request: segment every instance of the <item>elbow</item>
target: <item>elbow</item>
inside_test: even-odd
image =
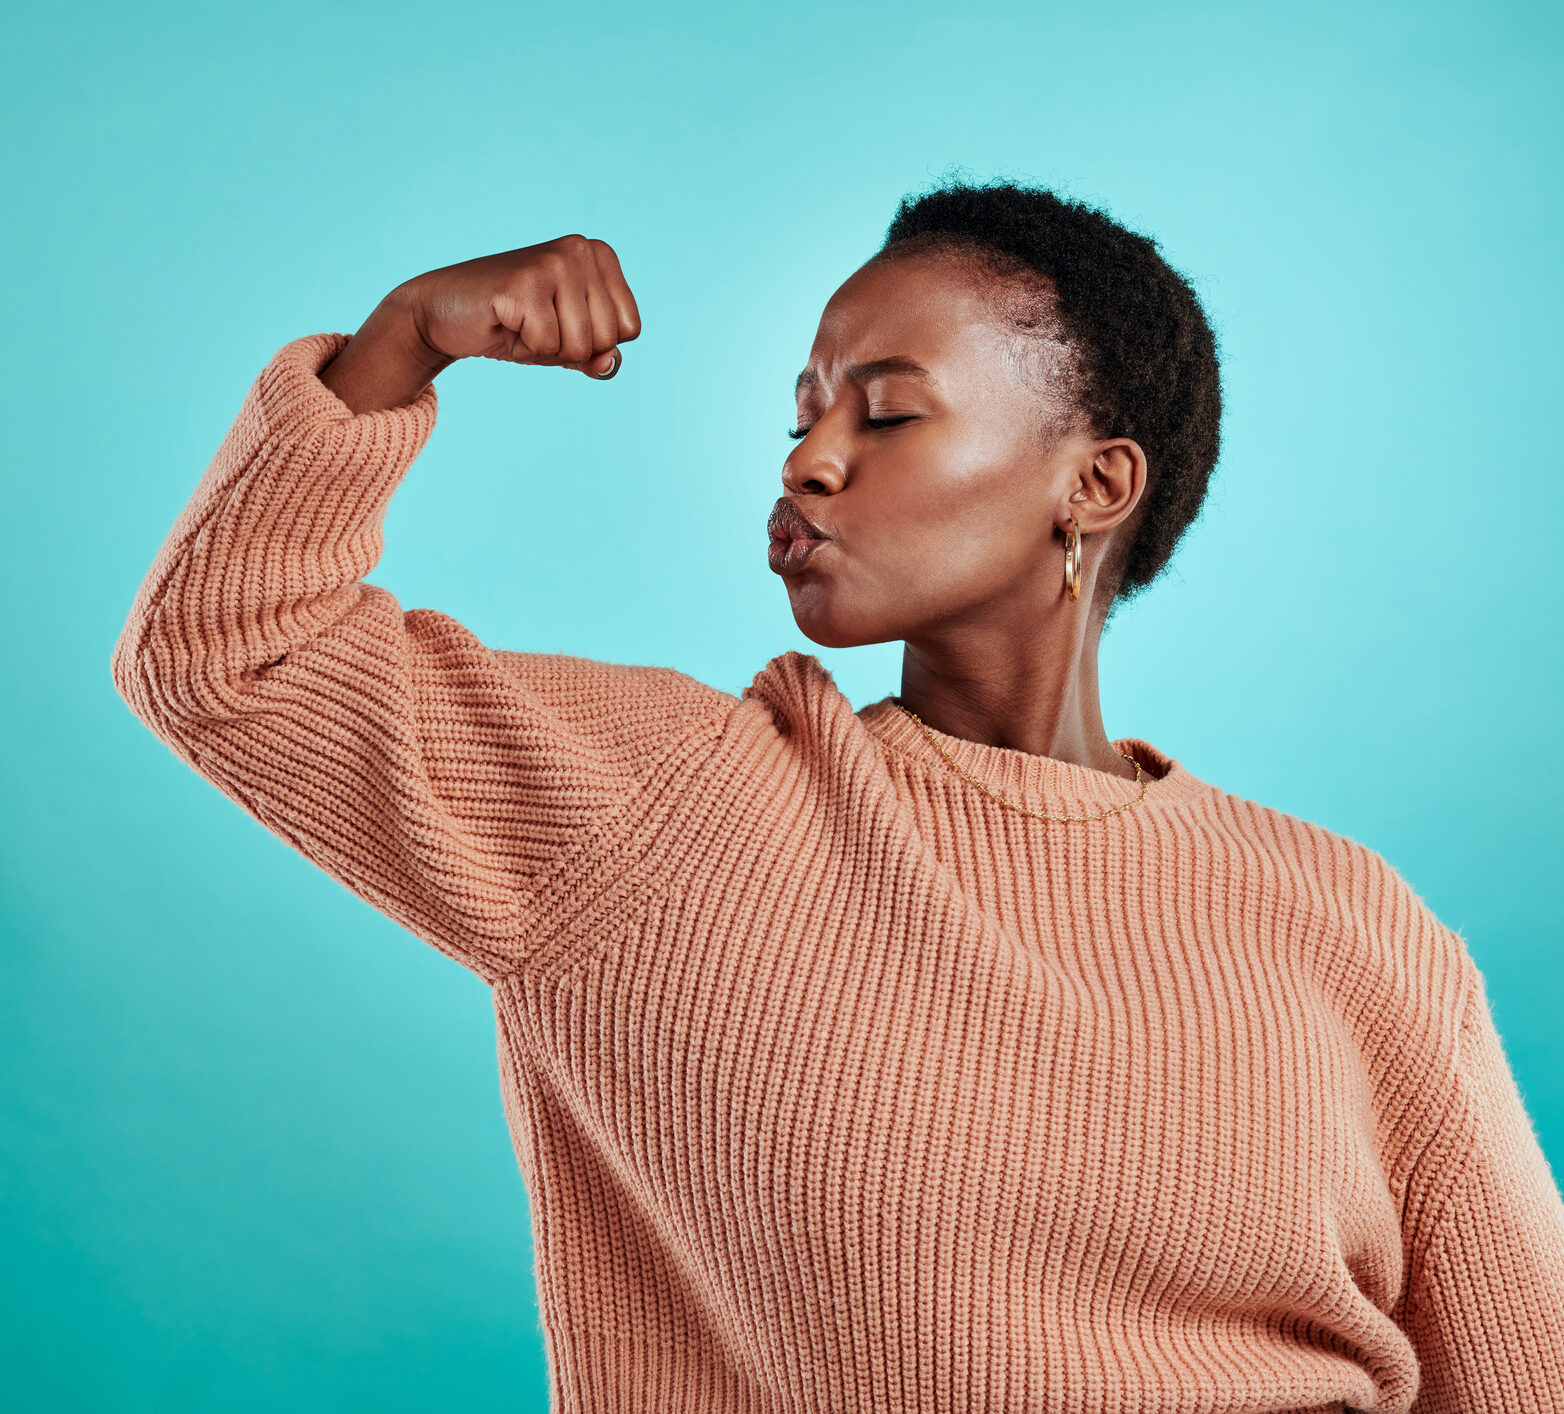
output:
[[[147,690],[147,677],[142,663],[145,639],[133,615],[120,633],[113,646],[110,664],[111,678],[116,692],[136,716],[149,725],[153,725],[150,696]]]
[[[168,671],[166,645],[164,654],[158,654],[156,626],[137,606],[132,612],[113,647],[110,664],[111,677],[115,690],[133,714],[158,736],[166,740],[178,734],[176,728],[178,721],[189,714],[179,709],[178,702],[182,694]]]
[[[110,673],[116,691],[137,718],[165,741],[186,737],[196,727],[230,720],[247,712],[247,686],[289,657],[285,651],[257,668],[232,670],[223,641],[205,645],[178,620],[159,614],[132,613],[111,652]]]

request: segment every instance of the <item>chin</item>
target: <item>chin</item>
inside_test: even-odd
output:
[[[883,618],[847,612],[818,586],[806,586],[790,592],[791,605],[795,624],[804,635],[819,646],[827,648],[849,648],[890,641],[900,636],[887,626]]]

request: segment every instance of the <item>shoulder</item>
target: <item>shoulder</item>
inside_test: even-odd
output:
[[[1242,839],[1278,877],[1290,883],[1320,920],[1346,933],[1361,937],[1402,938],[1432,930],[1449,933],[1420,894],[1385,855],[1371,845],[1322,824],[1234,794],[1212,790],[1207,824],[1216,831]]]
[[[671,754],[694,753],[715,745],[724,734],[782,736],[808,753],[834,755],[817,737],[849,732],[855,721],[852,706],[815,655],[790,650],[772,658],[737,696],[672,667],[618,662],[566,654],[495,650],[492,657],[502,666],[505,692],[522,695],[555,731],[564,731],[619,756],[631,753],[647,763]],[[429,633],[456,632],[474,653],[490,653],[445,616],[433,615],[424,627]]]
[[[1464,937],[1445,924],[1421,893],[1381,851],[1336,829],[1213,787],[1194,826],[1218,857],[1214,870],[1220,874],[1223,859],[1260,877],[1262,906],[1297,949],[1305,949],[1317,974],[1344,1008],[1386,1026],[1408,1028],[1403,1034],[1409,1044],[1415,1032],[1427,1048],[1441,1051],[1453,1043],[1471,964]]]
[[[795,756],[814,761],[820,772],[847,780],[858,773],[864,764],[878,761],[872,741],[852,704],[840,688],[829,669],[813,654],[790,649],[769,659],[743,690],[735,717],[742,720],[745,729],[785,739]]]
[[[672,667],[618,662],[566,654],[492,650],[502,670],[501,691],[511,701],[499,707],[504,714],[532,724],[559,742],[572,741],[583,755],[601,755],[642,774],[666,758],[717,739],[738,698]]]
[[[607,698],[633,711],[664,710],[687,710],[700,715],[722,715],[736,705],[738,698],[673,667],[618,662],[571,655],[499,650],[496,655],[511,678],[563,705],[578,702],[600,706]]]
[[[755,675],[741,695],[742,699],[768,712],[781,724],[797,723],[813,718],[822,706],[834,712],[849,703],[829,671],[816,655],[796,650],[787,650],[770,659]]]

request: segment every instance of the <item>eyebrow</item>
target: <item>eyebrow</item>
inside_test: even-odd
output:
[[[893,355],[882,358],[848,365],[844,374],[849,381],[866,382],[876,377],[891,374],[903,374],[919,378],[932,383],[932,376],[927,369],[910,357],[903,355]],[[807,386],[818,385],[821,381],[818,373],[809,367],[799,374],[795,383],[795,396]]]

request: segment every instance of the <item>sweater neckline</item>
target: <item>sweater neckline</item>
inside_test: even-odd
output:
[[[930,727],[934,739],[964,770],[993,790],[1028,808],[1052,810],[1062,806],[1104,810],[1136,800],[1141,787],[1131,778],[1042,755],[961,738]],[[861,722],[880,742],[921,767],[965,784],[933,747],[921,726],[899,706],[892,694],[867,705],[857,713]],[[1206,783],[1188,771],[1181,762],[1143,738],[1125,736],[1110,743],[1115,750],[1135,758],[1150,781],[1144,801],[1136,809],[1184,800],[1207,788]]]

